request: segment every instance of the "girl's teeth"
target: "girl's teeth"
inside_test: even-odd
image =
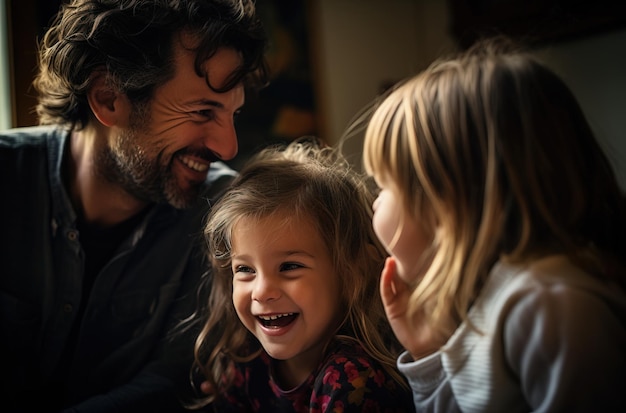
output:
[[[293,315],[295,313],[286,313],[282,314],[269,316],[259,316],[261,319],[266,321],[275,320],[282,317],[289,316]]]

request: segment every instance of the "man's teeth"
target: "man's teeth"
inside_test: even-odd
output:
[[[179,156],[180,161],[190,168],[194,170],[199,172],[203,172],[207,170],[209,167],[209,165],[204,163],[200,163],[188,157],[184,156],[180,155],[182,156]]]
[[[282,313],[284,314],[280,314],[268,316],[257,316],[261,319],[265,321],[268,321],[275,320],[279,318],[288,316],[292,316],[295,314],[293,313]]]

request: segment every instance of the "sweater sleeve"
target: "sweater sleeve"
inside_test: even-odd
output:
[[[626,330],[607,302],[598,295],[581,288],[560,284],[556,284],[547,288],[538,289],[525,295],[510,309],[503,332],[507,362],[520,380],[522,391],[533,411],[540,412],[562,411],[575,412],[601,411],[606,412],[626,411]]]
[[[415,408],[417,412],[461,412],[454,398],[449,379],[446,375],[442,363],[440,351],[418,360],[413,361],[409,353],[405,351],[399,356],[397,365],[399,370],[407,379],[412,390]]]

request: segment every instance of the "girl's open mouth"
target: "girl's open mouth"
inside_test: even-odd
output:
[[[267,328],[278,328],[283,327],[288,325],[296,319],[299,315],[299,313],[285,313],[281,314],[277,314],[269,316],[257,316],[262,325]]]

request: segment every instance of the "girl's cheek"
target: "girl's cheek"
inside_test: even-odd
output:
[[[390,231],[390,226],[388,221],[383,215],[382,210],[374,214],[372,223],[374,231],[379,240],[383,245],[387,251],[387,252],[391,254],[390,248],[390,244],[393,231]]]
[[[375,197],[377,198],[373,201],[372,208],[373,212],[375,213],[377,209],[380,202],[380,197]]]

